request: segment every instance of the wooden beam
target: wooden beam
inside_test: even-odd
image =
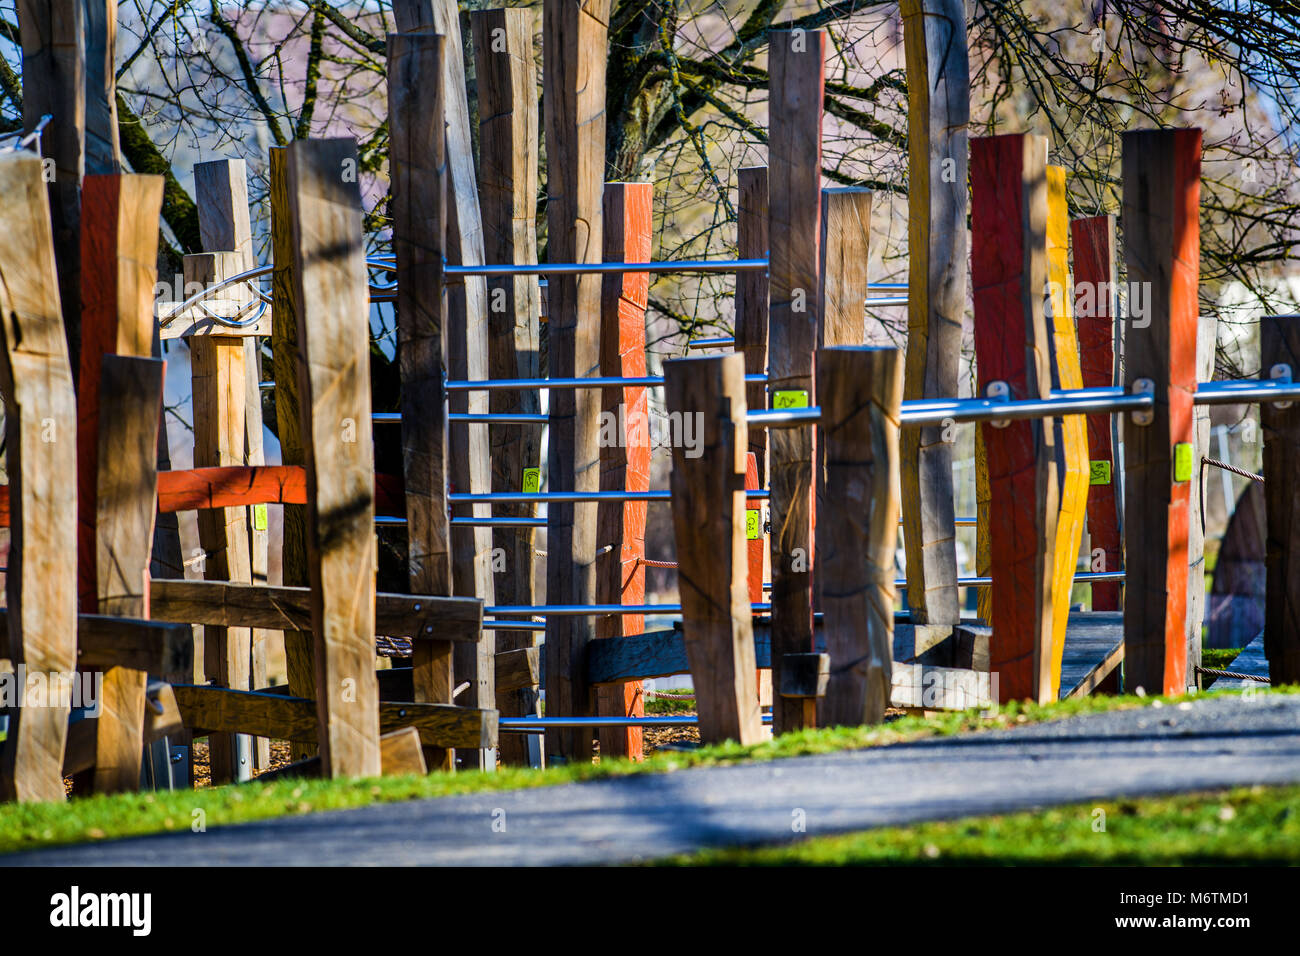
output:
[[[374,476],[369,370],[368,286],[363,239],[361,193],[355,177],[357,154],[354,139],[298,140],[289,146],[289,184],[294,246],[294,299],[297,308],[304,457],[308,482],[308,558],[311,583],[319,736],[324,773],[328,778],[374,776],[380,772],[376,686],[373,672],[376,556],[373,501]]]
[[[151,610],[154,617],[161,620],[229,627],[258,627],[310,630],[312,618],[310,588],[240,585],[214,581],[159,580],[152,584]],[[482,602],[477,599],[383,593],[377,596],[373,627],[376,634],[434,642],[477,641],[482,618]]]
[[[770,266],[769,390],[774,406],[816,405],[813,356],[818,327],[821,151],[821,131],[826,33],[797,30],[769,32],[770,50],[769,214]],[[775,429],[768,437],[770,501],[774,684],[779,684],[782,655],[812,650],[813,463],[816,459],[814,428]],[[804,726],[804,709],[800,701],[773,698],[773,728],[777,734]]]
[[[1295,479],[1300,470],[1300,403],[1282,407],[1276,404],[1262,404],[1264,488],[1267,514],[1264,651],[1269,663],[1269,675],[1274,685],[1300,683],[1300,545],[1300,484]],[[1290,365],[1292,380],[1300,379],[1300,316],[1271,316],[1261,319],[1261,356],[1264,377],[1275,364]]]
[[[1125,384],[1131,388],[1138,379],[1149,379],[1154,385],[1155,409],[1150,425],[1137,425],[1131,416],[1124,418],[1126,587],[1124,615],[1126,689],[1142,687],[1149,693],[1182,694],[1186,687],[1186,617],[1188,510],[1190,483],[1198,465],[1192,459],[1192,395],[1196,388],[1201,131],[1192,129],[1126,132],[1123,136],[1123,219],[1128,283],[1145,296],[1146,314],[1142,316],[1131,301],[1125,339]]]
[[[1106,387],[1116,384],[1115,346],[1117,330],[1116,226],[1115,216],[1107,215],[1075,220],[1071,223],[1077,331],[1079,340],[1082,380],[1085,387]],[[1093,571],[1118,571],[1122,569],[1121,537],[1117,505],[1119,470],[1115,460],[1113,434],[1117,423],[1111,414],[1087,415],[1087,437],[1090,461],[1090,479],[1086,510],[1092,560],[1089,565]],[[1092,610],[1119,610],[1122,585],[1118,582],[1098,582],[1091,585]]]
[[[1042,301],[1046,282],[1046,143],[1042,137],[1016,134],[975,139],[971,144],[972,231],[983,238],[973,249],[974,334],[981,395],[993,381],[1006,382],[1011,399],[1044,398],[1050,389],[1050,335]],[[999,427],[982,422],[990,489],[989,528],[992,579],[992,670],[1000,674],[999,691],[1002,700],[1029,699],[1045,702],[1052,700],[1051,664],[1053,656],[1053,574],[1059,497],[1054,430],[1041,420],[1022,420]]]
[[[678,563],[678,579],[687,652],[697,700],[701,742],[714,743],[729,739],[746,745],[762,739],[763,731],[753,677],[755,670],[746,549],[744,482],[748,449],[743,355],[725,355],[665,362],[665,398],[670,417],[680,422],[681,435],[672,444],[672,516]]]
[[[823,710],[823,721],[826,726],[880,723],[889,701],[895,597],[894,568],[900,506],[896,490],[899,478],[898,439],[904,361],[896,349],[840,348],[821,349],[817,355],[818,387],[826,461],[826,509],[819,522],[818,535],[825,637],[832,668]]]
[[[75,664],[76,574],[77,519],[76,500],[76,405],[58,292],[50,209],[40,158],[23,150],[0,155],[0,315],[4,349],[0,359],[0,390],[4,400],[5,445],[12,514],[7,572],[8,654],[31,673],[68,674]],[[70,708],[57,700],[44,707],[19,707],[11,712],[7,739],[0,757],[0,801],[63,801],[62,759]]]
[[[427,773],[419,731],[409,726],[380,735],[379,741],[381,754],[382,776],[421,775]],[[295,778],[318,778],[321,774],[321,761],[319,757],[311,757],[276,769],[258,776],[259,783]]]
[[[243,733],[289,740],[318,741],[317,703],[307,699],[258,692],[236,691],[209,686],[173,685],[173,691],[186,724],[197,736],[204,732]],[[483,748],[495,747],[497,732],[496,712],[437,704],[402,702],[376,702],[379,728],[385,733],[409,726],[417,729],[425,746]],[[378,776],[381,768],[377,765],[368,776]],[[376,735],[376,757],[380,753]]]
[[[535,263],[537,259],[536,216],[539,156],[536,64],[533,49],[535,11],[523,7],[470,11],[480,124],[478,191],[483,220],[484,254],[487,262]],[[491,378],[537,378],[540,374],[540,290],[537,276],[517,276],[488,279],[488,371]],[[533,425],[499,425],[487,429],[491,444],[492,491],[540,490],[542,427]],[[495,599],[505,605],[533,605],[537,600],[534,528],[494,528],[492,541],[505,566],[496,574]],[[504,691],[498,685],[495,702],[503,716],[540,715],[540,698],[536,688],[526,686]],[[536,390],[491,391],[488,410],[495,413],[539,413],[541,397]],[[502,651],[537,647],[536,631],[495,631],[498,675]],[[528,740],[521,734],[504,736],[499,753],[504,765],[528,765]],[[494,515],[532,517],[535,505],[497,505]]]
[[[539,647],[528,647],[510,651],[498,652],[495,657],[496,672],[495,677],[499,692],[527,688],[536,689],[540,681]]]
[[[649,391],[646,387],[603,388],[600,451],[600,487],[602,491],[648,491],[651,468],[649,417]],[[600,502],[597,512],[596,603],[645,604],[645,542],[648,502]],[[647,374],[645,320],[649,283],[648,272],[605,276],[602,287],[600,375],[642,378]],[[604,260],[641,263],[652,259],[653,184],[647,183],[605,183],[603,202]],[[602,716],[644,716],[642,684],[631,681],[620,688],[602,688],[597,691],[597,713]],[[643,756],[643,733],[640,727],[602,728],[599,734],[601,755],[625,756],[639,761]],[[615,639],[644,630],[644,617],[636,615],[615,615],[596,620],[596,638]]]
[[[970,86],[964,3],[959,0],[901,0],[908,91],[908,202],[909,296],[905,399],[947,398],[959,394],[959,366],[967,281],[967,181]],[[953,626],[959,621],[952,470],[953,444],[944,425],[905,430],[902,434],[901,483],[908,603],[915,622]]]
[[[408,539],[408,577],[413,592],[450,596],[453,592],[450,530],[447,500],[448,466],[448,423],[442,383],[447,366],[447,299],[443,271],[447,216],[447,171],[443,84],[427,82],[427,77],[442,75],[442,60],[449,50],[443,38],[430,33],[408,33],[389,36],[389,106],[391,147],[393,238],[398,284],[398,355],[402,385],[402,443]],[[453,649],[449,643],[433,642],[414,648],[414,677],[417,702],[451,704],[453,688]],[[453,755],[448,752],[425,752],[429,769],[452,769]]]
[[[176,623],[94,614],[78,614],[76,636],[76,667],[82,671],[104,670],[113,666],[121,666],[157,674],[179,671],[192,666],[193,641],[188,627]],[[8,628],[8,611],[0,607],[0,629]]]
[[[746,375],[765,375],[768,365],[769,305],[768,275],[765,269],[737,273],[735,284],[735,351],[745,355]],[[739,258],[766,258],[769,252],[768,229],[768,172],[765,166],[743,167],[738,170],[737,233],[737,254]],[[750,452],[755,455],[758,472],[757,487],[766,487],[767,463],[767,429],[753,429],[749,431]],[[757,409],[767,407],[766,388],[761,382],[746,386],[747,407]]]
[[[163,472],[159,474],[159,511],[165,513],[277,503],[304,506],[307,500],[305,468],[300,465],[275,465],[210,467]],[[403,481],[396,476],[376,475],[375,504],[377,515],[406,516]]]
[[[121,162],[116,102],[116,65],[117,3],[112,0],[87,0],[84,7],[86,36],[85,45],[85,169],[86,175],[115,174],[121,172]]]
[[[610,0],[543,0],[543,101],[548,160],[548,260],[555,262],[600,262],[602,247],[602,197],[605,148],[605,88]],[[601,276],[556,276],[547,284],[549,374],[555,377],[580,377],[595,374],[599,367]],[[599,486],[598,418],[601,407],[601,394],[595,389],[564,389],[552,393],[549,406],[548,473],[553,490],[596,491]],[[549,505],[547,531],[547,600],[552,603],[591,604],[595,598],[596,502]],[[594,704],[583,666],[584,647],[595,637],[595,621],[588,617],[551,616],[545,631],[547,713],[560,717],[591,714]],[[561,761],[590,759],[594,734],[585,730],[547,730],[546,753]]]
[[[868,267],[872,195],[871,191],[860,187],[837,187],[822,189],[821,251],[822,255],[818,337],[818,348],[862,345],[865,339],[865,302],[868,292]]]
[[[1188,503],[1188,591],[1186,621],[1187,645],[1187,670],[1190,691],[1196,688],[1195,675],[1202,662],[1202,642],[1206,612],[1205,528],[1201,519],[1209,475],[1201,460],[1210,454],[1211,430],[1211,406],[1201,405],[1193,407],[1193,447],[1192,460],[1193,472]],[[1196,353],[1196,382],[1209,381],[1214,377],[1217,345],[1218,316],[1213,311],[1199,314]]]

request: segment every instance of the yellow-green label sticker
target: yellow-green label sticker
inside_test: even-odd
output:
[[[1191,443],[1176,443],[1174,450],[1174,482],[1181,482],[1189,481],[1192,476],[1193,459]]]
[[[264,504],[254,505],[254,530],[261,531],[267,530],[268,526],[268,517],[267,506]]]
[[[761,537],[762,526],[761,509],[748,509],[746,512],[746,533],[747,539],[753,540]]]
[[[1090,485],[1107,485],[1111,484],[1112,478],[1112,463],[1108,460],[1090,460]]]
[[[805,408],[809,407],[809,394],[807,390],[788,390],[786,391],[776,391],[773,396],[773,409],[784,409]]]
[[[522,487],[522,491],[526,493],[536,493],[540,491],[541,477],[541,468],[525,468],[523,472]]]

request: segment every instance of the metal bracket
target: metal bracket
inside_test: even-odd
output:
[[[997,380],[989,383],[986,389],[986,397],[992,401],[1001,402],[1009,402],[1011,398],[1011,392],[1009,384],[1005,381]],[[1010,423],[1010,419],[997,419],[989,421],[991,426],[999,429],[1006,428]]]
[[[1271,366],[1269,373],[1269,379],[1277,381],[1292,382],[1292,369],[1288,364],[1282,363],[1278,363]],[[1283,409],[1291,407],[1292,401],[1280,401],[1273,403],[1276,408]]]
[[[1131,412],[1131,421],[1137,426],[1150,426],[1154,421],[1155,415],[1153,409],[1139,409]],[[1153,380],[1148,378],[1139,378],[1133,382],[1132,389],[1133,394],[1148,394],[1154,396],[1155,384]]]

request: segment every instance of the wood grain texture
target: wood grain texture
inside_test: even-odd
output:
[[[514,690],[531,687],[535,691],[540,681],[540,648],[530,647],[508,651],[498,652],[495,657],[496,671],[495,679],[499,693],[505,690]]]
[[[15,666],[24,665],[31,673],[68,673],[74,668],[76,647],[76,563],[71,559],[77,548],[76,471],[76,406],[57,284],[50,204],[39,158],[25,151],[0,155],[0,318],[4,348],[0,360],[0,386],[5,410],[5,446],[11,510],[10,547],[7,562],[8,652]],[[7,739],[0,757],[0,800],[63,801],[62,763],[69,708],[55,700],[50,707],[20,707],[11,712]]]
[[[1046,144],[1042,137],[1014,134],[971,141],[972,232],[984,238],[973,249],[974,334],[981,395],[992,381],[1006,381],[1013,399],[1044,397],[1050,389],[1051,335],[1045,314],[1047,189],[1045,168]],[[981,422],[990,487],[989,534],[992,579],[990,667],[998,675],[1001,700],[1029,699],[1045,702],[1052,699],[1053,617],[1052,587],[1059,494],[1054,430],[1042,420],[1012,421],[1003,429]]]
[[[1210,454],[1211,430],[1211,406],[1193,406],[1193,471],[1188,502],[1188,588],[1186,620],[1187,648],[1187,673],[1190,687],[1195,685],[1195,669],[1202,664],[1202,644],[1206,613],[1207,590],[1206,585],[1205,532],[1201,519],[1210,470],[1202,465],[1202,459]],[[1217,345],[1218,317],[1211,311],[1198,316],[1196,355],[1196,382],[1211,381],[1214,375]]]
[[[648,391],[647,387],[603,388],[600,450],[600,490],[648,491],[651,467]],[[645,604],[645,542],[648,502],[599,502],[597,510],[596,603]],[[647,272],[604,276],[602,288],[600,375],[605,376],[643,377],[647,374],[645,320],[650,276]],[[603,201],[603,241],[605,261],[642,262],[652,259],[653,184],[649,183],[605,183]],[[597,690],[597,713],[602,716],[644,716],[641,683],[631,682],[618,688],[608,687]],[[600,729],[600,753],[642,759],[643,733],[640,727]],[[596,637],[617,639],[644,631],[644,618],[639,615],[619,615],[596,619]]]
[[[454,590],[448,505],[448,424],[443,381],[447,366],[448,307],[443,271],[448,209],[443,84],[424,81],[422,77],[441,76],[446,40],[431,33],[389,35],[389,112],[393,231],[398,287],[398,355],[402,385],[402,445],[408,533],[408,577],[413,592],[450,596]],[[434,642],[414,649],[415,700],[428,703],[452,703],[454,651],[450,645]],[[451,769],[452,754],[427,752],[424,756],[430,769]]]
[[[1059,696],[1061,661],[1065,643],[1067,619],[1084,526],[1089,484],[1089,456],[1085,415],[1072,415],[1053,418],[1060,498],[1053,577],[1053,636],[1051,666],[1052,700]],[[1066,173],[1063,167],[1047,166],[1046,171],[1048,212],[1046,236],[1048,291],[1047,318],[1051,332],[1051,385],[1058,389],[1077,389],[1082,387],[1079,349],[1070,294],[1069,242]]]
[[[754,270],[737,274],[735,282],[735,309],[734,350],[744,355],[746,375],[766,374],[768,365],[769,297],[767,272]],[[766,166],[741,167],[737,173],[737,256],[742,259],[767,257],[769,251],[768,230],[768,175]],[[767,429],[754,429],[749,432],[750,450],[755,456],[758,469],[757,487],[766,487],[767,463]],[[766,387],[761,383],[747,385],[747,407],[757,409],[767,407]]]
[[[1300,545],[1300,483],[1294,479],[1300,471],[1300,403],[1283,409],[1275,404],[1262,404],[1264,487],[1268,528],[1265,547],[1266,586],[1265,601],[1264,652],[1269,662],[1269,675],[1274,684],[1300,683]],[[1290,364],[1293,380],[1300,376],[1300,315],[1261,318],[1261,358],[1264,374],[1275,364]]]
[[[1129,416],[1123,420],[1125,485],[1124,525],[1126,566],[1124,621],[1126,690],[1144,686],[1148,693],[1182,693],[1186,686],[1186,618],[1188,507],[1190,481],[1173,481],[1175,445],[1192,442],[1193,396],[1196,386],[1201,131],[1197,130],[1130,131],[1123,135],[1122,155],[1125,252],[1128,283],[1139,283],[1147,291],[1147,316],[1129,320],[1125,336],[1125,385],[1143,377],[1154,381],[1155,393],[1154,423],[1137,427]]]
[[[121,172],[121,162],[116,101],[116,67],[117,3],[112,0],[87,0],[84,7],[86,36],[85,43],[85,169],[86,175],[113,174]]]
[[[964,4],[959,0],[901,0],[908,89],[908,201],[909,293],[905,399],[919,399],[958,396],[962,320],[966,303],[968,134],[970,87]],[[909,608],[918,623],[956,624],[959,620],[952,469],[953,446],[941,424],[902,432],[901,485]]]
[[[697,443],[673,442],[671,483],[673,523],[684,634],[696,696],[701,742],[714,743],[729,739],[746,745],[762,739],[762,725],[754,679],[755,670],[746,547],[744,480],[746,471],[747,435],[743,355],[725,355],[665,362],[665,399],[670,416],[693,420]]]
[[[868,290],[868,259],[870,251],[871,191],[860,187],[838,187],[822,189],[821,255],[822,259],[819,312],[818,347],[863,345],[865,337],[865,302]]]
[[[822,722],[827,726],[880,723],[890,698],[895,592],[894,567],[899,515],[899,419],[903,380],[903,357],[896,349],[821,348],[816,359],[826,466],[826,496],[818,527],[818,547],[825,640],[831,663],[830,679],[822,709]]]
[[[522,7],[470,12],[479,118],[479,199],[482,212],[485,260],[494,263],[535,263],[537,259],[536,215],[539,159],[537,71],[533,47],[535,12]],[[521,275],[488,279],[488,370],[491,378],[537,378],[540,374],[540,290],[538,277]],[[535,528],[494,528],[493,542],[505,561],[495,578],[495,600],[504,605],[530,605],[537,602]],[[493,491],[522,491],[526,469],[541,469],[541,425],[500,425],[490,428]],[[520,687],[504,692],[498,686],[495,700],[502,715],[516,717],[541,713],[536,687]],[[541,395],[535,390],[489,392],[490,412],[539,413]],[[537,647],[536,631],[495,631],[498,674],[501,651]],[[505,765],[527,765],[528,740],[512,733],[502,738],[500,757]],[[498,505],[495,515],[532,517],[535,505]]]
[[[1116,383],[1115,343],[1117,338],[1116,286],[1116,217],[1108,215],[1071,221],[1075,292],[1079,313],[1076,317],[1082,378],[1085,387],[1107,387]],[[1087,433],[1090,461],[1106,463],[1110,480],[1089,484],[1087,504],[1087,526],[1091,549],[1102,565],[1095,570],[1117,571],[1122,569],[1121,537],[1117,501],[1120,474],[1114,448],[1115,417],[1108,414],[1087,415]],[[1122,586],[1119,582],[1100,582],[1090,585],[1093,611],[1119,611]]]
[[[770,33],[769,215],[770,263],[769,393],[805,392],[809,406],[816,404],[813,353],[817,341],[820,255],[821,130],[826,36],[823,31],[774,31]],[[782,655],[812,650],[813,463],[816,459],[814,428],[775,429],[768,435],[770,505],[774,684],[778,684]],[[777,734],[803,726],[805,712],[800,702],[774,698],[773,727]]]
[[[328,777],[376,776],[380,771],[376,687],[373,670],[376,575],[373,444],[369,439],[371,412],[369,368],[368,286],[364,252],[360,190],[354,177],[344,175],[357,161],[355,140],[299,140],[289,146],[288,173],[294,244],[293,282],[302,360],[299,367],[304,455],[308,486],[308,560],[311,583],[317,695],[316,702],[323,772]]]
[[[610,0],[545,0],[543,6],[544,116],[547,151],[547,257],[552,262],[599,262],[602,254],[602,199],[605,152],[605,88]],[[548,374],[554,378],[596,375],[600,362],[600,324],[601,276],[556,276],[550,278],[547,295]],[[598,423],[602,397],[596,389],[565,389],[550,395],[548,445],[548,480],[551,490],[596,491],[599,485]],[[596,502],[548,505],[547,542],[547,601],[552,603],[591,604],[595,598]],[[583,652],[595,635],[595,621],[587,617],[556,616],[548,619],[545,639],[547,712],[561,717],[592,713],[594,698],[585,680]],[[587,760],[592,754],[593,733],[583,730],[547,730],[546,753],[560,760]]]

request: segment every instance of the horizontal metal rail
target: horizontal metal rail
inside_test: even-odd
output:
[[[457,504],[498,503],[507,504],[550,503],[573,503],[595,501],[627,502],[636,501],[660,501],[671,500],[671,490],[628,491],[608,490],[588,492],[499,492],[477,493],[452,493],[447,496],[449,503]],[[752,499],[766,499],[770,495],[766,489],[745,489],[746,497]]]
[[[444,390],[448,392],[546,389],[572,389],[614,387],[663,386],[665,379],[661,376],[617,377],[595,376],[594,377],[546,379],[538,378],[472,380],[450,380],[444,383]],[[766,374],[749,374],[744,377],[747,384],[764,384],[769,380]]]
[[[761,409],[749,411],[746,416],[746,423],[751,427],[769,428],[790,427],[820,423],[821,415],[820,407],[813,406],[805,408],[779,409]]]
[[[903,401],[900,414],[900,424],[906,426],[942,425],[954,422],[1017,420],[1052,417],[1070,414],[1086,414],[1149,410],[1154,408],[1154,398],[1151,394],[1127,391],[1119,386],[1064,390],[1053,390],[1046,399],[1025,399],[1009,401],[986,397],[955,399],[928,399]]]
[[[1192,401],[1197,405],[1225,405],[1255,403],[1268,403],[1288,401],[1300,401],[1300,383],[1277,379],[1218,381],[1199,384]]]
[[[554,605],[542,605],[492,606],[484,608],[484,613],[498,617],[502,615],[537,616],[541,617],[560,616],[604,616],[682,614],[681,604],[651,604],[631,605],[609,604],[558,604]],[[750,606],[753,613],[768,613],[772,609],[770,603],[755,603]]]
[[[498,718],[498,728],[499,732],[542,734],[547,728],[656,727],[668,728],[677,727],[693,727],[698,725],[698,718],[693,716],[652,716],[648,717],[546,717]],[[762,720],[765,725],[771,725],[772,714],[764,714]]]
[[[767,271],[768,259],[725,259],[671,260],[643,262],[557,263],[518,264],[444,265],[444,274],[451,276],[506,276],[646,273],[699,273],[704,274]]]

